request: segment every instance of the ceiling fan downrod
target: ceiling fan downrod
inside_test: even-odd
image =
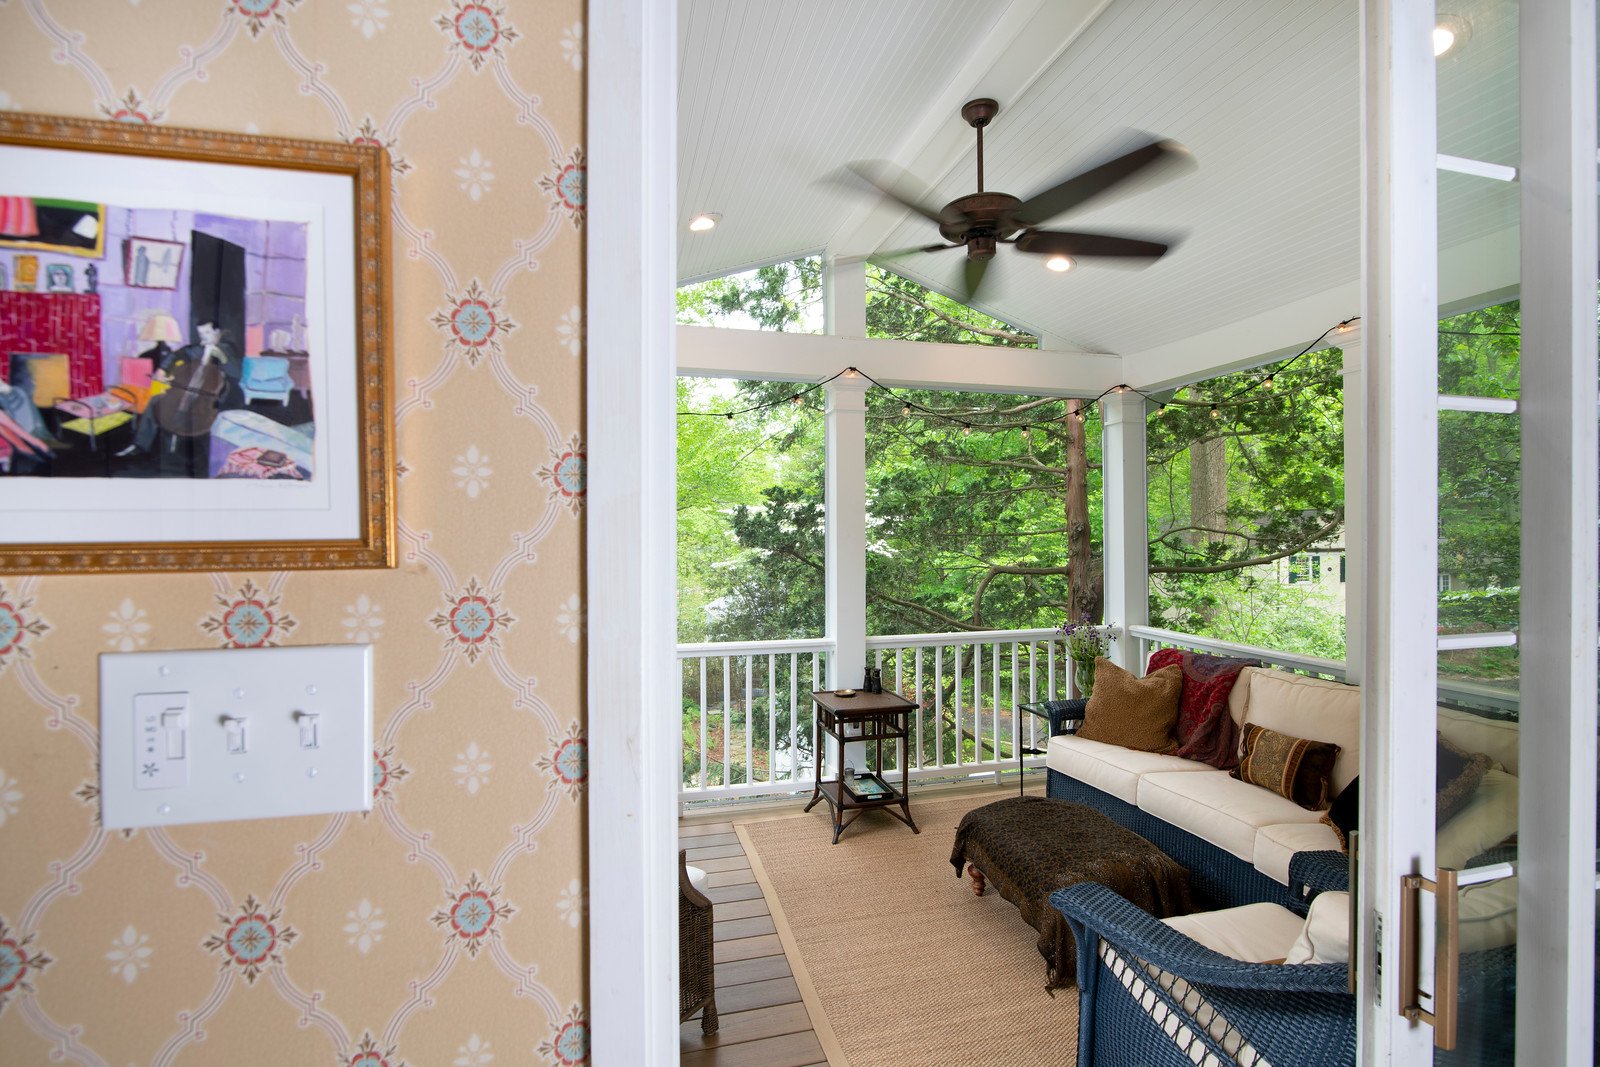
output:
[[[979,98],[968,102],[962,107],[961,116],[976,130],[977,190],[978,194],[984,192],[983,163],[983,130],[998,112],[999,108],[998,102],[990,98]]]

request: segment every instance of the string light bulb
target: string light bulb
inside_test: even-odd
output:
[[[730,411],[726,413],[726,419],[730,422],[734,420],[734,413]]]
[[[1274,376],[1269,374],[1262,380],[1261,384],[1263,388],[1269,391],[1274,390]]]
[[[1085,409],[1081,406],[1073,412],[1075,417],[1079,423],[1083,423],[1086,418]]]
[[[909,416],[911,413],[911,408],[909,404],[902,406],[901,412],[902,416]]]
[[[1214,419],[1220,419],[1221,413],[1216,403],[1210,406],[1210,417]]]
[[[792,403],[797,406],[801,405],[802,401],[802,396],[799,394],[795,394],[791,399]]]
[[[971,424],[963,424],[963,435],[970,435],[972,431],[972,427]]]
[[[1023,427],[1021,434],[1024,440],[1031,440],[1031,431],[1029,427]]]

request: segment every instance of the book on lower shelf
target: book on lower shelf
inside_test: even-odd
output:
[[[866,773],[852,777],[847,776],[844,780],[844,787],[852,798],[859,801],[866,801],[886,799],[894,795],[894,790],[875,773]]]

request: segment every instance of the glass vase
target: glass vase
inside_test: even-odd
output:
[[[1088,700],[1092,694],[1095,681],[1096,659],[1075,659],[1074,663],[1075,667],[1075,679],[1078,698]]]

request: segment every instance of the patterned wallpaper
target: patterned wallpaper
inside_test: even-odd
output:
[[[584,12],[582,0],[502,4],[443,0],[0,0],[0,108],[386,145],[392,154],[400,555],[397,571],[61,578],[0,575],[0,1059],[9,1067],[33,1064],[345,1064],[351,1067],[586,1063],[584,827],[582,311]],[[97,824],[96,655],[102,651],[350,642],[372,642],[376,669],[374,811],[361,814],[106,833]]]

